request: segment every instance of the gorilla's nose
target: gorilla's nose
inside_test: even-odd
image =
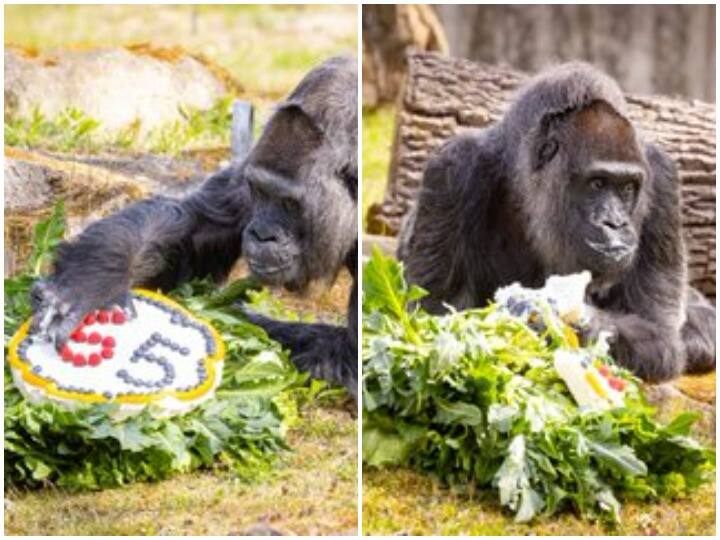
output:
[[[277,242],[277,236],[273,228],[266,226],[262,224],[257,224],[250,227],[250,233],[254,240],[258,242],[264,243],[269,242]]]
[[[611,230],[616,231],[626,227],[628,223],[627,220],[620,218],[605,218],[602,222],[603,227],[607,228]]]

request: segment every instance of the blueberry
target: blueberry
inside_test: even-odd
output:
[[[179,350],[180,354],[186,356],[190,354],[190,352],[189,348],[185,347],[181,347]]]
[[[114,398],[113,397],[113,394],[111,392],[107,391],[106,391],[102,394],[105,398],[110,399]]]
[[[42,371],[42,367],[39,365],[37,365],[33,367],[32,370],[34,373],[41,373]]]

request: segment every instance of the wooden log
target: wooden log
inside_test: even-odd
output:
[[[368,233],[395,235],[418,189],[428,157],[449,137],[466,129],[483,127],[499,120],[506,110],[516,88],[526,79],[527,75],[504,67],[492,66],[430,53],[413,53],[408,56],[408,76],[398,115],[388,184],[384,201],[371,207],[368,213]],[[689,257],[689,275],[691,282],[708,296],[715,296],[715,218],[715,105],[704,102],[664,96],[645,96],[627,95],[629,114],[645,139],[656,142],[672,156],[678,167],[682,184],[683,210],[683,223]]]

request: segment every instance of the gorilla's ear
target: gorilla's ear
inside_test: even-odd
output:
[[[296,177],[301,166],[308,161],[310,155],[322,145],[324,140],[323,132],[313,119],[298,103],[289,102],[282,105],[273,115],[264,129],[260,139],[252,151],[252,158],[256,165],[265,167],[291,178]]]

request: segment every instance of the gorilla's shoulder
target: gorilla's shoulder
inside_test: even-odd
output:
[[[503,147],[500,132],[496,125],[485,129],[472,129],[456,135],[447,140],[429,159],[424,178],[424,185],[441,183],[456,187],[463,187],[481,181],[494,181],[503,176]]]

